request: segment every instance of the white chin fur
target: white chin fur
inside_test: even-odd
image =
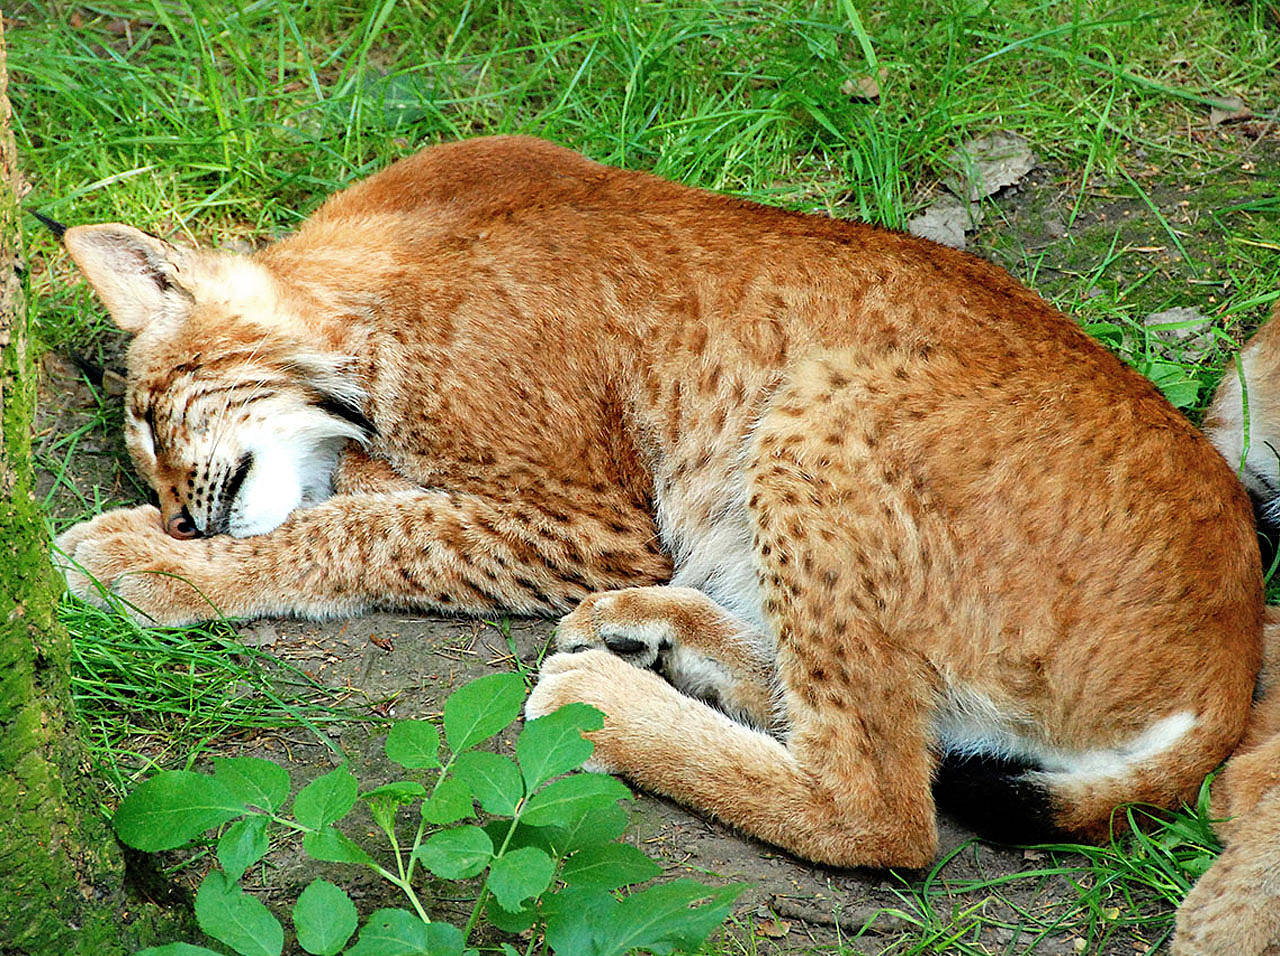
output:
[[[245,450],[253,454],[253,463],[232,505],[228,519],[228,531],[234,537],[248,537],[272,531],[286,520],[293,511],[319,503],[332,495],[332,478],[339,456],[349,436],[335,436],[328,430],[319,433],[313,428],[302,428],[289,434],[276,430],[245,443]]]

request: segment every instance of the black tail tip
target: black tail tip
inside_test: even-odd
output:
[[[1004,844],[1022,845],[1058,841],[1065,835],[1057,823],[1053,796],[1047,788],[1026,775],[1039,768],[1022,761],[988,755],[965,755],[950,753],[942,757],[935,773],[934,794],[938,805],[985,839]]]
[[[53,233],[56,239],[62,240],[67,230],[65,225],[33,209],[25,210],[40,222]]]

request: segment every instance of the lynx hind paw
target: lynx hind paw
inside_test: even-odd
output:
[[[525,718],[530,720],[547,715],[570,703],[586,703],[608,714],[617,710],[617,696],[628,684],[628,675],[639,676],[631,666],[603,648],[594,648],[575,653],[555,653],[544,661],[538,680],[526,701]],[[593,755],[583,766],[588,771],[610,773],[617,769],[606,753],[602,753],[602,743],[598,733],[590,735],[597,744]],[[619,673],[619,668],[628,673]]]
[[[651,669],[657,665],[661,654],[673,645],[673,628],[669,622],[644,613],[631,593],[640,589],[604,592],[589,596],[572,612],[560,621],[556,634],[556,650],[566,653],[575,653],[591,649],[604,649],[636,667]]]

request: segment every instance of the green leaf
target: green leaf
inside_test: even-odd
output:
[[[561,854],[568,854],[586,847],[610,843],[622,835],[628,822],[628,812],[620,805],[614,804],[607,807],[588,807],[585,811],[559,820],[553,829],[556,833],[556,846]]]
[[[506,933],[520,933],[534,925],[539,920],[539,911],[537,906],[533,905],[513,912],[505,909],[501,906],[491,897],[485,909],[485,917],[487,922],[498,929]]]
[[[501,755],[482,751],[468,751],[457,756],[453,771],[455,777],[462,782],[485,810],[495,814],[512,815],[524,793],[520,772],[511,760]]]
[[[662,868],[638,848],[627,844],[606,844],[598,846],[587,847],[576,853],[565,862],[560,877],[566,884],[605,890],[611,890],[650,879],[662,872]]]
[[[506,673],[485,676],[472,681],[455,691],[444,704],[443,722],[446,740],[455,753],[460,753],[491,737],[514,721],[519,714],[525,695],[523,679],[518,674]]]
[[[1169,402],[1177,408],[1185,408],[1195,404],[1198,397],[1200,383],[1188,374],[1184,368],[1172,363],[1156,360],[1138,363],[1138,367],[1161,391]]]
[[[531,792],[548,779],[578,767],[590,756],[594,748],[593,743],[582,736],[583,731],[599,730],[603,725],[605,715],[598,709],[583,703],[570,703],[549,714],[525,723],[516,743],[516,754],[527,788]]]
[[[418,847],[414,854],[428,870],[440,877],[453,880],[474,876],[486,867],[493,856],[493,845],[488,835],[478,826],[465,825],[437,833]]]
[[[677,949],[695,950],[727,915],[734,899],[746,888],[743,883],[714,889],[693,881],[682,879],[652,887],[629,896],[620,902],[605,892],[593,890],[568,890],[544,900],[543,910],[547,915],[546,939],[554,951],[592,956],[619,956],[637,949],[665,955]]]
[[[613,804],[620,799],[629,799],[633,796],[626,786],[612,777],[595,773],[584,773],[557,780],[529,798],[521,817],[523,821],[534,826],[552,824],[576,818],[596,808],[602,808]]]
[[[394,781],[378,787],[360,795],[360,799],[366,800],[377,799],[386,799],[398,804],[405,804],[421,797],[425,797],[427,792],[423,785],[414,781]]]
[[[320,956],[333,956],[341,950],[356,930],[358,921],[356,908],[346,893],[336,885],[323,879],[317,879],[312,881],[300,895],[293,909],[293,919],[299,945],[308,952]]]
[[[441,767],[438,755],[439,747],[439,734],[435,726],[427,722],[418,720],[403,720],[393,725],[386,740],[385,751],[388,758],[398,764],[408,769],[429,769]]]
[[[525,900],[538,896],[545,891],[550,884],[556,868],[555,861],[539,849],[531,846],[508,851],[494,861],[486,884],[501,907],[510,910],[518,910]]]
[[[261,814],[253,814],[230,825],[217,842],[217,858],[223,870],[230,880],[239,880],[247,868],[262,858],[270,847],[266,831],[268,818]]]
[[[181,942],[176,942],[157,947],[149,947],[137,952],[134,956],[225,956],[221,953],[204,947]]]
[[[473,797],[466,785],[453,777],[448,777],[439,783],[435,791],[422,805],[421,812],[423,819],[432,824],[443,825],[474,815]]]
[[[508,851],[527,846],[533,846],[552,856],[560,856],[555,841],[560,832],[555,827],[532,827],[519,822],[512,831],[510,819],[494,819],[481,826],[489,836],[494,846],[502,846],[505,840]]]
[[[396,781],[384,785],[360,795],[360,799],[364,800],[368,805],[371,813],[378,825],[385,830],[393,829],[396,810],[401,806],[425,796],[427,791],[422,784],[412,781]]]
[[[194,909],[198,925],[203,932],[244,956],[280,956],[283,946],[283,930],[279,922],[261,901],[245,893],[237,883],[218,870],[212,870],[206,875],[196,894]]]
[[[357,798],[358,786],[356,778],[346,767],[342,766],[316,779],[301,790],[294,798],[293,813],[297,822],[311,829],[317,830],[344,817],[353,807]]]
[[[436,922],[427,924],[413,914],[401,909],[379,909],[370,916],[361,930],[357,943],[347,950],[345,956],[462,956],[465,944],[461,931],[448,923]]]
[[[608,924],[608,918],[618,906],[618,901],[608,892],[577,887],[571,887],[546,895],[541,901],[540,910],[546,924],[545,938],[553,952],[586,956],[598,956],[604,950],[597,936]]]
[[[746,884],[733,884],[718,888],[711,888],[692,880],[681,879],[669,883],[653,886],[625,898],[612,915],[608,928],[615,947],[614,952],[621,954],[636,948],[650,948],[655,952],[670,951],[674,948],[690,950],[697,949],[710,933],[728,917],[733,901],[746,889]]]
[[[230,792],[247,805],[274,812],[283,805],[290,792],[290,780],[287,770],[271,761],[252,757],[236,757],[232,758],[213,758],[214,778],[224,784]]]
[[[303,848],[308,855],[317,861],[350,863],[365,865],[374,865],[375,861],[364,849],[334,827],[330,826],[315,832],[304,834],[302,842]]]
[[[224,784],[207,775],[188,771],[163,771],[143,782],[122,802],[113,819],[113,825],[119,838],[130,847],[149,852],[172,849],[183,845],[205,831],[245,813],[247,808]]]

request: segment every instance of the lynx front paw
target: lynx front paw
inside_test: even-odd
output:
[[[61,554],[54,557],[64,574],[70,592],[83,600],[102,607],[109,607],[108,595],[118,598],[129,615],[144,623],[176,625],[218,617],[217,611],[186,578],[205,555],[200,541],[180,541],[165,534],[158,509],[149,506],[111,511],[75,526],[57,538],[56,545]]]
[[[663,618],[661,606],[657,606],[648,592],[666,589],[648,588],[632,588],[597,593],[589,596],[572,612],[560,621],[556,634],[556,649],[561,652],[574,653],[591,649],[604,649],[633,665],[642,668],[655,668],[663,652],[671,648],[674,636],[671,623]]]

